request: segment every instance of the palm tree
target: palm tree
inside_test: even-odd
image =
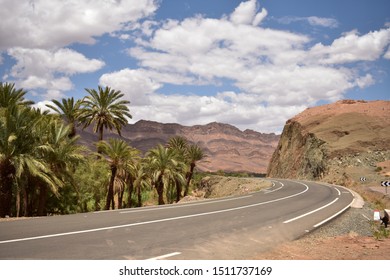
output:
[[[39,137],[35,129],[42,116],[39,111],[33,110],[27,107],[14,105],[7,108],[1,109],[0,118],[0,218],[11,214],[12,189],[24,177],[28,175],[38,178],[43,182],[54,189],[62,183],[57,179],[44,159],[38,156],[42,152],[49,147],[43,143],[39,143]]]
[[[109,142],[101,141],[97,143],[97,145],[102,154],[107,156],[106,160],[109,164],[111,173],[110,181],[109,183],[106,202],[105,209],[108,210],[110,209],[110,204],[112,209],[115,209],[114,196],[114,185],[118,170],[124,170],[129,161],[131,161],[135,154],[136,150],[128,145],[124,140],[118,139],[109,139]]]
[[[171,138],[170,138],[166,146],[170,149],[174,149],[176,152],[177,156],[177,160],[181,162],[186,162],[188,147],[188,142],[186,138],[181,136],[175,136]],[[175,183],[176,187],[176,202],[179,202],[182,196],[182,186],[183,185],[178,182]]]
[[[0,107],[6,108],[7,107],[11,105],[22,105],[26,106],[34,104],[34,102],[32,101],[27,101],[23,98],[27,92],[25,90],[21,89],[15,89],[14,84],[12,83],[6,83],[0,82]]]
[[[136,191],[137,195],[137,202],[138,200],[137,206],[140,207],[142,206],[142,189],[148,187],[150,187],[150,178],[148,174],[145,169],[145,164],[144,164],[139,161],[134,165],[133,164],[134,175],[133,173],[134,179],[134,187]]]
[[[71,138],[75,136],[76,134],[76,127],[80,119],[82,102],[81,100],[77,100],[75,101],[73,97],[69,98],[66,99],[64,97],[61,102],[57,100],[53,99],[52,102],[53,102],[55,106],[48,104],[46,106],[51,109],[53,110],[61,116],[71,127],[71,128],[70,132],[68,136]]]
[[[83,110],[82,119],[85,124],[84,128],[94,123],[93,132],[99,134],[99,141],[103,140],[104,129],[107,128],[111,130],[115,128],[118,134],[121,135],[121,128],[128,123],[127,118],[132,118],[127,105],[131,102],[121,99],[124,95],[120,91],[116,91],[108,87],[103,88],[99,86],[97,91],[94,89],[85,89],[90,94],[84,98],[83,103],[85,107]]]
[[[164,189],[166,189],[173,180],[182,181],[184,180],[178,180],[183,177],[178,168],[179,164],[177,160],[177,153],[174,149],[170,149],[159,144],[156,148],[152,149],[148,152],[149,166],[153,173],[153,184],[157,192],[158,196],[158,204],[160,205],[165,204],[163,194],[164,196]]]
[[[72,127],[56,120],[49,115],[42,119],[42,120],[37,127],[40,137],[40,142],[45,143],[46,147],[37,156],[41,157],[47,164],[53,174],[60,182],[60,184],[55,186],[44,184],[40,184],[39,202],[37,214],[39,216],[44,214],[46,206],[47,193],[49,189],[57,196],[59,195],[59,187],[63,185],[65,181],[68,182],[75,187],[75,182],[73,182],[73,175],[78,164],[82,162],[84,159],[83,149],[77,143],[78,137],[69,138]]]
[[[194,170],[196,166],[196,162],[201,160],[205,158],[206,156],[201,148],[196,144],[193,144],[188,147],[187,152],[187,161],[189,164],[189,171],[186,175],[186,179],[187,181],[185,189],[184,196],[187,196],[188,194],[190,184],[193,174]]]

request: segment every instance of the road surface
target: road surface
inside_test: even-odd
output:
[[[265,251],[282,242],[293,240],[315,229],[349,208],[354,198],[352,193],[341,187],[311,182],[274,179],[272,187],[248,195],[181,204],[117,210],[61,216],[34,218],[4,222],[0,222],[0,259],[39,259],[44,260],[65,259],[83,259],[87,260],[104,259],[226,259],[249,259],[257,253]]]

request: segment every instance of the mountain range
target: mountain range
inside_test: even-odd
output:
[[[171,137],[178,136],[183,136],[191,143],[196,143],[201,147],[206,155],[205,159],[197,163],[197,168],[202,171],[246,172],[260,174],[265,174],[273,152],[278,144],[279,136],[273,133],[268,134],[250,130],[242,131],[232,125],[214,122],[204,125],[185,126],[174,123],[162,123],[151,121],[141,120],[133,124],[129,124],[123,127],[121,133],[121,137],[127,141],[133,147],[138,149],[144,154],[149,150],[159,144],[166,144]],[[88,128],[79,132],[82,143],[90,146],[97,141],[97,136]],[[105,132],[104,139],[119,137],[116,133]]]

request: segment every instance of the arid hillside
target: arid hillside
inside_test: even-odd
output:
[[[217,171],[221,170],[229,172],[237,172],[266,173],[267,167],[273,152],[279,140],[279,135],[262,133],[251,130],[242,131],[231,125],[214,122],[206,125],[184,126],[172,123],[165,124],[151,121],[140,120],[134,124],[130,124],[122,129],[122,137],[128,140],[131,145],[144,153],[158,144],[166,144],[169,139],[174,136],[182,136],[192,143],[196,143],[202,147],[207,157],[196,165],[201,171]],[[90,130],[80,131],[83,144],[91,145],[98,138]],[[118,137],[118,135],[107,133],[105,139],[112,137]]]
[[[390,101],[365,101],[343,100],[335,103],[307,109],[293,118],[287,121],[276,149],[272,157],[268,170],[268,177],[298,178],[316,180],[320,180],[346,185],[358,182],[364,177],[366,184],[377,185],[389,175],[390,151]]]

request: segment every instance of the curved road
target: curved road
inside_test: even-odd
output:
[[[354,198],[352,193],[341,187],[311,182],[274,179],[271,187],[249,195],[182,204],[108,211],[61,216],[36,218],[4,222],[0,222],[0,259],[166,259],[249,259],[259,252],[267,250],[281,242],[293,240],[315,229],[349,208]]]

